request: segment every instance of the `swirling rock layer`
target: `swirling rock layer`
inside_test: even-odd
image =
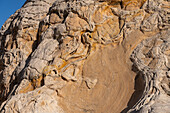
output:
[[[169,26],[170,10],[168,0],[27,0],[21,9],[18,10],[5,22],[0,31],[0,112],[5,113],[16,113],[14,112],[26,113],[30,112],[35,113],[65,113],[127,113],[168,113],[170,110],[170,48]]]

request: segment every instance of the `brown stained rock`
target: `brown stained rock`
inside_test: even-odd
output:
[[[85,20],[80,18],[79,16],[78,18],[78,15],[74,13],[70,13],[66,19],[65,25],[66,24],[67,31],[75,31],[73,32],[80,31],[86,31],[84,30],[89,29],[89,25],[88,24]]]
[[[170,90],[169,86],[170,80],[170,49],[169,14],[168,0],[27,0],[21,9],[20,9],[7,20],[0,30],[0,112],[5,113],[19,112],[24,113],[85,113],[146,113],[160,113],[162,112],[169,113],[170,99]]]
[[[53,24],[60,23],[64,20],[62,19],[60,19],[60,18],[57,14],[53,13],[50,15],[50,19],[49,22]]]
[[[148,0],[122,0],[122,4],[124,9],[127,10],[136,10],[141,8],[139,7],[143,7],[141,6]]]
[[[25,94],[19,94],[15,96],[14,96],[6,103],[10,106],[5,106],[3,110],[0,112],[4,113],[19,112],[25,113],[30,112],[36,112],[40,113],[45,112],[55,113],[56,112],[61,113],[65,112],[58,106],[57,97],[57,92],[46,87],[42,87],[38,89],[31,92],[29,92]],[[36,108],[36,109],[34,108],[35,106]],[[50,107],[45,107],[48,106]]]
[[[59,90],[63,88],[66,84],[66,81],[64,81],[61,79],[55,78],[51,76],[47,76],[46,78],[45,76],[44,84],[49,88],[55,90]]]
[[[84,112],[84,110],[90,111],[95,113],[107,111],[107,112],[111,112],[113,111],[117,113],[122,111],[126,106],[128,101],[134,90],[133,89],[133,80],[135,76],[135,73],[131,71],[130,67],[131,65],[126,63],[125,59],[120,58],[124,53],[122,47],[115,48],[110,45],[101,49],[100,49],[87,59],[85,62],[83,69],[83,75],[84,81],[79,87],[75,87],[77,86],[73,84],[68,85],[60,91],[60,94],[64,96],[64,98],[60,100],[60,105],[61,103],[64,110],[65,108],[66,112],[75,113]],[[75,105],[78,106],[79,109],[76,108]],[[116,52],[120,51],[120,53],[119,54]]]
[[[85,80],[86,84],[89,89],[94,88],[97,83],[97,79],[93,79],[87,78]]]
[[[114,38],[118,35],[120,31],[119,29],[118,16],[117,18],[116,16],[112,18],[107,20],[107,21],[102,24],[102,26],[100,25],[96,26],[96,31],[92,34],[92,38],[93,38],[100,43],[106,44],[110,42],[112,42],[112,38],[114,41]]]
[[[29,82],[29,81],[25,79],[23,80],[22,81],[17,89],[17,91],[15,93],[17,94],[26,93],[30,91],[33,91],[34,89],[34,88],[31,82]]]

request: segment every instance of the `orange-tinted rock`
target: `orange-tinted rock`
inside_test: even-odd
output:
[[[132,113],[136,112],[145,113],[149,112],[158,113],[170,111],[169,88],[168,84],[170,75],[169,71],[170,67],[170,62],[169,17],[168,1],[162,0],[66,0],[28,0],[21,8],[7,20],[0,31],[0,112],[5,113],[17,112],[26,113],[30,112],[43,113],[82,113],[86,112],[91,113]]]

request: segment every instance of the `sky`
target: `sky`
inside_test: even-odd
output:
[[[16,10],[20,9],[25,2],[27,0],[0,0],[0,29],[5,22],[11,15],[15,13]]]

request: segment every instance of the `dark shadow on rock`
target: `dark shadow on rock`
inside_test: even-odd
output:
[[[126,113],[138,102],[142,95],[144,90],[144,85],[145,87],[143,76],[141,72],[137,70],[139,69],[135,68],[137,67],[133,65],[132,68],[132,70],[136,72],[137,74],[135,78],[134,90],[135,90],[130,99],[127,106],[124,110],[121,111],[121,113]]]

